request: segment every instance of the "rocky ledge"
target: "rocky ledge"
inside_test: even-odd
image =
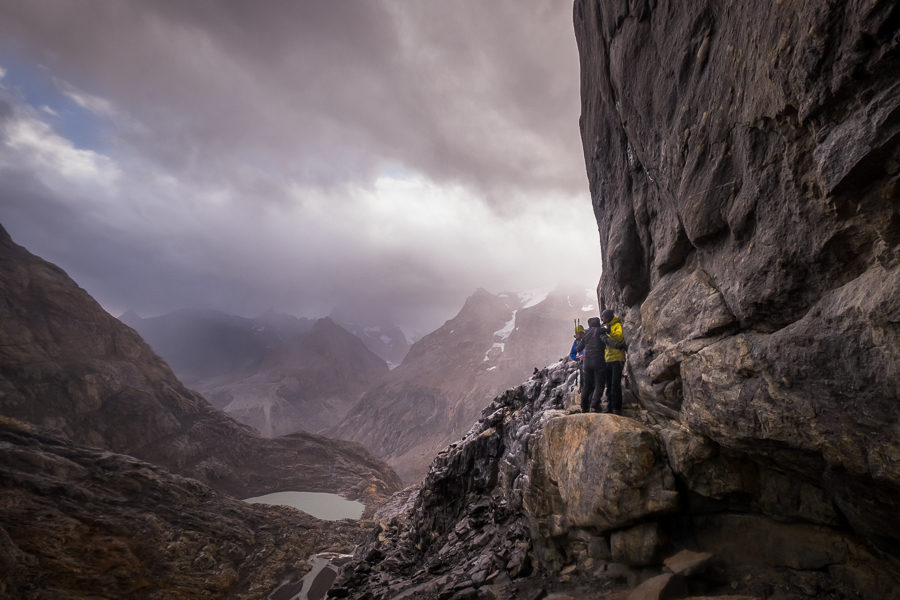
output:
[[[421,485],[396,498],[340,577],[330,597],[362,600],[423,599],[644,599],[702,597],[807,599],[900,598],[897,555],[887,554],[851,528],[818,482],[799,478],[774,462],[733,453],[710,438],[690,431],[677,421],[640,408],[630,394],[625,416],[575,413],[575,365],[564,361],[494,399],[466,437],[439,454]]]

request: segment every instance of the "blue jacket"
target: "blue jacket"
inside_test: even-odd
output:
[[[573,342],[573,344],[570,351],[569,356],[571,360],[577,360],[578,348],[580,341],[577,337]]]

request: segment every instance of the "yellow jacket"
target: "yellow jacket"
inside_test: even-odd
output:
[[[608,337],[612,340],[620,343],[624,341],[624,337],[622,325],[619,317],[615,316],[608,324],[609,332]],[[621,362],[625,361],[625,351],[613,348],[607,345],[605,351],[605,360],[607,363],[612,362]]]

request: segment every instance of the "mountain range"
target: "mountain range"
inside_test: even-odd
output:
[[[291,338],[312,328],[314,321],[269,310],[257,318],[245,318],[210,309],[183,309],[155,317],[142,318],[131,310],[123,314],[118,319],[131,327],[165,360],[179,379],[188,386],[211,381],[225,374],[232,376],[252,373],[271,352],[281,347]]]
[[[391,322],[381,321],[367,324],[360,322],[359,317],[342,310],[336,309],[328,316],[334,321],[361,340],[364,345],[372,352],[386,361],[390,368],[394,368],[400,364],[409,350],[411,344],[407,336],[399,326]]]
[[[372,352],[356,337],[326,317],[315,322],[309,331],[299,334],[265,357],[252,373],[230,379],[224,374],[211,381],[199,383],[196,388],[214,404],[239,421],[252,425],[266,435],[279,435],[299,431],[318,432],[338,422],[372,384],[388,372],[387,364]]]
[[[420,479],[436,454],[467,431],[485,405],[485,401],[499,392],[528,378],[535,368],[541,368],[567,355],[571,345],[574,319],[597,314],[586,291],[566,293],[560,290],[546,294],[494,294],[480,288],[469,298],[455,317],[414,344],[401,365],[389,373],[357,403],[340,423],[325,432],[330,436],[359,442],[389,462],[405,482]]]
[[[270,439],[228,417],[195,392],[185,387],[137,333],[110,315],[59,268],[35,256],[13,242],[4,229],[0,228],[0,345],[0,410],[4,416],[30,423],[51,434],[72,442],[138,457],[199,480],[240,498],[282,490],[337,492],[370,504],[395,490],[400,483],[389,467],[360,446],[305,433]]]
[[[267,437],[302,431],[314,433],[337,423],[368,387],[388,371],[387,363],[369,350],[364,342],[327,317],[322,319],[303,319],[272,311],[252,320],[212,310],[192,309],[178,311],[157,317],[142,319],[130,311],[119,318],[139,332],[171,366],[178,377],[217,407],[241,422],[253,426]]]
[[[208,310],[181,311],[146,320],[127,313],[120,318],[134,326],[173,365],[176,372],[216,407],[267,436],[303,431],[359,442],[389,462],[407,482],[421,477],[434,455],[466,431],[489,397],[526,379],[536,367],[543,367],[568,353],[573,321],[597,314],[590,291],[557,290],[550,293],[491,293],[481,288],[466,300],[458,315],[410,347],[400,327],[390,324],[368,327],[352,323],[339,310],[320,320],[306,320],[271,312],[263,318],[248,319]],[[385,353],[392,349],[406,358],[393,370],[369,349],[377,342]]]

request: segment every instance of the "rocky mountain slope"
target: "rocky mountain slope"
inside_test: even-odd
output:
[[[900,578],[896,555],[886,554],[845,520],[825,489],[773,461],[752,460],[690,430],[682,424],[628,401],[624,415],[572,413],[577,403],[576,366],[567,360],[544,370],[529,381],[496,397],[466,436],[439,454],[419,488],[412,488],[377,514],[379,522],[331,591],[331,597],[376,600],[492,599],[657,600],[668,597],[714,600],[900,599]]]
[[[367,348],[359,339],[328,318],[316,320],[309,331],[295,336],[267,354],[251,372],[233,377],[225,375],[197,383],[195,388],[208,399],[238,421],[253,426],[267,436],[280,435],[299,431],[318,432],[339,422],[366,391],[375,385],[388,371],[387,364]]]
[[[468,431],[489,398],[526,378],[535,367],[543,367],[568,353],[572,340],[573,318],[586,316],[584,294],[570,295],[560,292],[537,298],[512,294],[493,295],[483,289],[470,296],[457,315],[437,330],[414,344],[401,365],[388,374],[380,385],[369,391],[338,426],[327,431],[330,436],[358,441],[388,461],[406,482],[420,480],[436,453]]]
[[[323,522],[293,509],[246,503],[223,495],[193,479],[174,475],[158,466],[127,456],[99,449],[82,447],[36,432],[29,427],[0,416],[0,597],[19,600],[52,598],[89,599],[155,598],[168,600],[208,598],[263,599],[285,578],[308,570],[307,559],[314,551],[350,552],[361,537],[361,526],[351,521]]]
[[[218,411],[196,393],[185,388],[166,365],[135,332],[108,314],[60,269],[18,247],[0,227],[0,365],[0,414],[30,423],[76,443],[132,455],[202,481],[222,491],[243,497],[284,490],[335,492],[371,504],[399,488],[399,480],[389,467],[359,445],[303,433],[269,440]]]
[[[166,361],[180,381],[192,389],[198,389],[198,385],[217,381],[224,376],[231,377],[252,373],[270,353],[283,346],[287,341],[313,328],[313,321],[269,311],[253,319],[240,317],[209,309],[184,309],[156,317],[142,318],[132,311],[127,312],[119,317],[120,321],[133,328]]]

